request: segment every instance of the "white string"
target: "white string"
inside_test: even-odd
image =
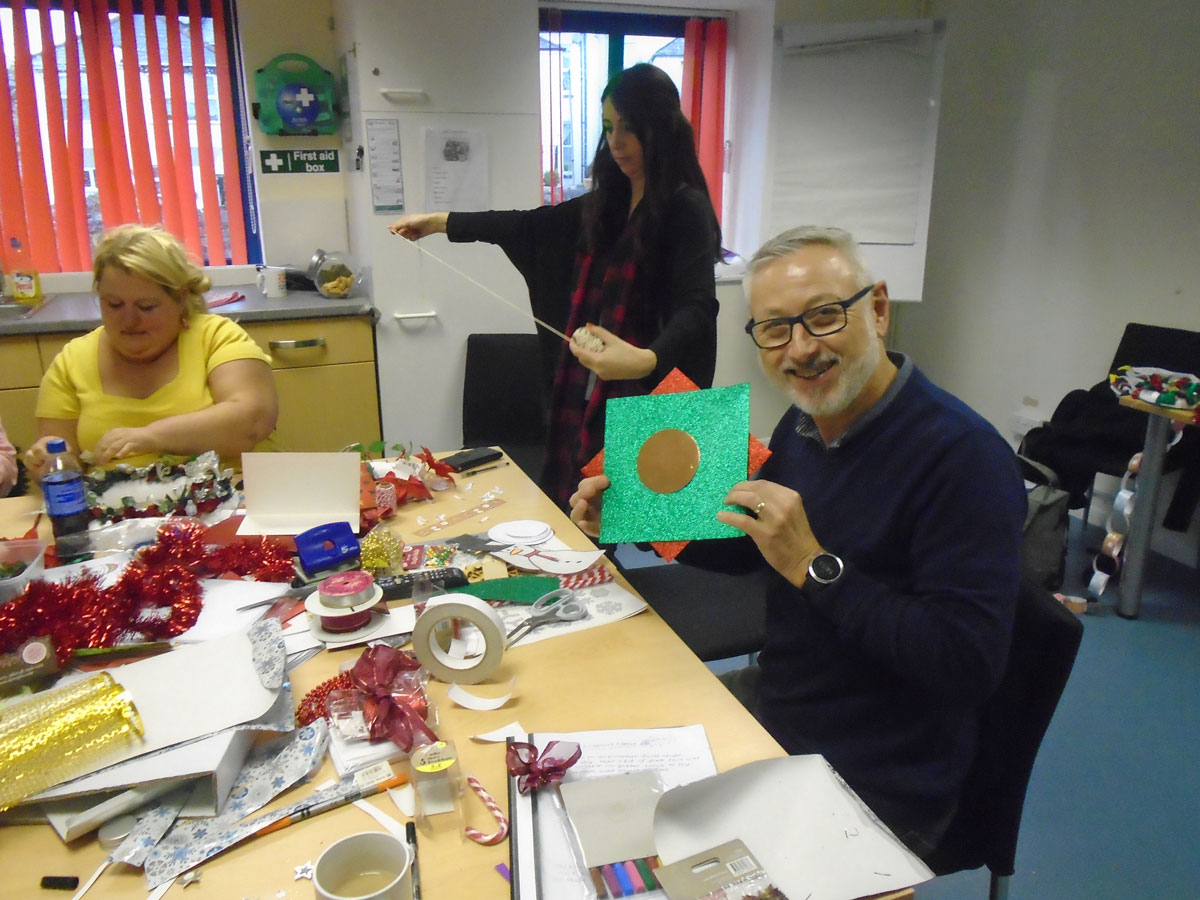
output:
[[[569,343],[570,339],[565,334],[534,316],[527,308],[515,304],[429,251],[416,241],[405,241],[411,244],[420,252],[454,272],[464,279],[518,312],[530,318],[536,323]],[[423,279],[419,263],[418,278],[420,283]]]

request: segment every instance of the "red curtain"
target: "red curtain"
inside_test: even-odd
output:
[[[728,22],[723,19],[691,19],[686,23],[682,100],[683,109],[693,127],[696,137],[697,151],[716,213],[720,219],[722,206],[725,139],[724,135],[725,77],[728,36]]]
[[[152,3],[141,0],[118,0],[114,14],[109,0],[11,0],[13,47],[12,69],[0,46],[0,262],[6,270],[30,264],[42,273],[90,269],[90,245],[100,228],[87,220],[89,199],[106,229],[125,222],[160,223],[182,239],[198,261],[216,266],[247,261],[237,134],[232,104],[231,67],[226,48],[224,13],[220,3],[213,3],[211,42],[205,45],[200,0],[165,0],[163,17],[155,18]],[[86,153],[91,151],[95,184],[85,185]],[[228,235],[222,228],[221,209],[229,211]],[[224,174],[224,197],[220,192],[218,161]],[[209,90],[209,74],[216,75],[216,94]],[[63,26],[58,44],[51,24]]]

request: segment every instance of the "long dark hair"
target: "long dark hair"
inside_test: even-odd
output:
[[[702,191],[712,204],[705,178],[697,157],[693,131],[681,108],[679,93],[670,77],[660,69],[650,64],[640,63],[620,72],[609,81],[601,96],[601,101],[609,100],[641,144],[645,179],[644,194],[639,204],[639,224],[634,247],[639,258],[657,239],[671,198],[680,187],[689,186]],[[616,164],[609,149],[606,136],[602,134],[594,158],[592,169],[593,187],[588,196],[584,224],[587,249],[592,252],[608,250],[622,232],[629,214],[631,198],[631,183]],[[720,228],[714,212],[712,217],[714,262],[720,259]]]

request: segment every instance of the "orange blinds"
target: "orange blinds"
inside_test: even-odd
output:
[[[247,260],[240,158],[233,102],[234,92],[222,4],[214,1],[209,15],[198,0],[164,0],[156,17],[150,1],[125,0],[0,0],[0,16],[6,17],[13,40],[11,61],[0,46],[0,260],[8,271],[18,262],[32,263],[41,273],[90,269],[90,245],[103,229],[127,222],[160,223],[183,240],[197,259],[209,265],[244,264]]]

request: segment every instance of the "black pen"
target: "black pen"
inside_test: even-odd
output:
[[[480,468],[459,473],[455,473],[465,476],[473,476],[480,473],[489,471],[508,465],[508,461],[504,461]]]
[[[411,874],[412,900],[421,900],[419,869],[417,853],[416,828],[414,822],[409,821],[405,827],[406,842],[410,850],[411,856]]]

